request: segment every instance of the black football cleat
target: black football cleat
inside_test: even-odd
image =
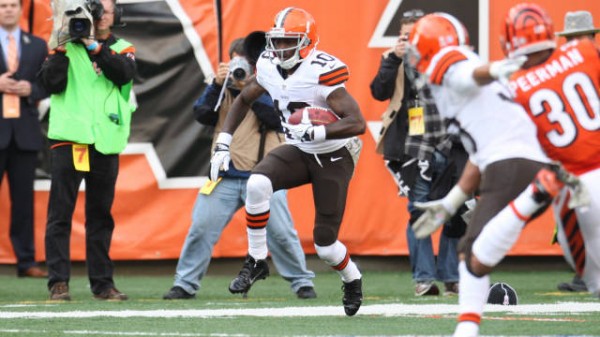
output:
[[[557,288],[561,291],[576,292],[587,292],[588,290],[586,285],[582,279],[578,276],[576,274],[571,282],[566,282],[558,284]]]
[[[249,255],[248,254],[241,270],[236,278],[232,280],[229,286],[229,291],[232,293],[243,293],[245,296],[255,281],[259,280],[264,279],[269,275],[269,268],[266,260],[256,260]]]
[[[347,316],[352,316],[356,314],[361,306],[363,297],[362,292],[362,279],[357,279],[348,283],[344,282],[343,283],[342,289],[344,293],[343,300],[344,309]]]

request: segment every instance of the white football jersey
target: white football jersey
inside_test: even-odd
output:
[[[293,74],[284,79],[276,66],[271,60],[267,52],[263,52],[257,63],[256,70],[256,77],[259,84],[267,90],[273,100],[275,109],[283,122],[287,122],[291,114],[297,109],[309,106],[321,107],[330,109],[326,101],[329,94],[338,88],[344,87],[344,83],[348,78],[348,67],[337,58],[319,50],[313,50],[300,64]],[[343,147],[349,139],[335,139],[318,142],[302,142],[291,137],[288,130],[284,128],[286,135],[286,143],[293,145],[306,153],[317,154],[333,152]]]
[[[432,94],[442,117],[449,123],[448,132],[460,134],[462,142],[470,156],[470,160],[483,172],[488,164],[501,160],[512,158],[523,158],[543,162],[550,161],[542,150],[536,137],[536,128],[522,107],[511,100],[511,96],[507,88],[496,81],[484,86],[478,86],[472,76],[473,70],[482,64],[478,55],[464,47],[448,47],[439,51],[434,57],[426,73]]]

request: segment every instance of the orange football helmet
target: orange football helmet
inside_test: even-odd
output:
[[[288,7],[281,11],[275,16],[274,25],[270,31],[266,33],[266,38],[267,42],[266,51],[271,53],[272,59],[275,63],[286,69],[290,69],[309,55],[316,47],[319,41],[316,24],[314,18],[309,13],[302,9],[294,7]],[[295,45],[291,47],[277,47],[277,41],[281,39],[294,39]]]
[[[514,6],[510,9],[501,28],[501,35],[500,39],[504,53],[509,57],[531,54],[543,50],[556,48],[554,33],[553,23],[550,17],[543,8],[536,4],[528,3],[523,3]]]
[[[409,36],[409,40],[411,45],[407,53],[409,63],[415,67],[421,73],[425,73],[433,58],[442,48],[450,46],[461,46],[470,44],[467,30],[461,22],[453,16],[447,13],[437,12],[425,16],[418,20],[413,27]]]

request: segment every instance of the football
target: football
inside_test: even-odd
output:
[[[304,111],[306,110],[308,114],[309,119],[312,125],[326,125],[331,123],[340,119],[332,110],[320,107],[306,107],[295,110],[290,116],[288,120],[288,124],[295,125],[301,123]]]

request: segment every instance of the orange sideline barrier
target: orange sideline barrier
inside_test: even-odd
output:
[[[223,1],[223,45],[227,46],[234,39],[251,31],[268,29],[276,12],[287,6],[299,6],[311,12],[317,21],[321,40],[320,49],[331,52],[349,65],[351,76],[347,86],[359,103],[368,122],[377,122],[386,105],[371,98],[368,86],[378,67],[382,48],[371,49],[367,46],[387,3],[382,1],[332,0],[325,3],[306,0],[282,0],[275,2],[269,0],[237,1]],[[110,255],[116,260],[159,259],[177,258],[189,226],[196,189],[160,189],[145,156],[141,154],[121,155],[121,166],[113,212],[116,224]],[[374,136],[369,130],[363,137],[364,147],[350,190],[340,237],[352,254],[369,255],[407,255],[405,233],[407,220],[406,199],[397,197],[397,190],[379,155],[374,152]],[[553,219],[547,212],[543,217],[529,224],[510,255],[561,255],[559,247],[550,245],[553,229]],[[182,7],[188,14],[202,40],[213,66],[217,64],[216,24],[211,0],[181,0]],[[304,249],[309,254],[315,253],[312,243],[312,225],[314,214],[310,187],[302,187],[289,191],[290,205]],[[243,214],[238,212],[212,253],[216,257],[244,256],[246,252],[246,236]],[[0,263],[15,263],[8,237],[9,200],[6,178],[0,188]],[[35,198],[35,223],[36,259],[44,261],[44,235],[48,197],[48,191],[37,191]],[[73,260],[84,261],[84,193],[80,193],[73,221],[71,252]],[[549,9],[559,31],[562,27],[562,18],[567,10],[587,9],[600,14],[600,3],[591,0],[560,3],[552,0],[536,1]],[[490,16],[490,59],[499,59],[501,55],[497,40],[501,15]],[[504,13],[516,1],[489,0],[490,13]]]

